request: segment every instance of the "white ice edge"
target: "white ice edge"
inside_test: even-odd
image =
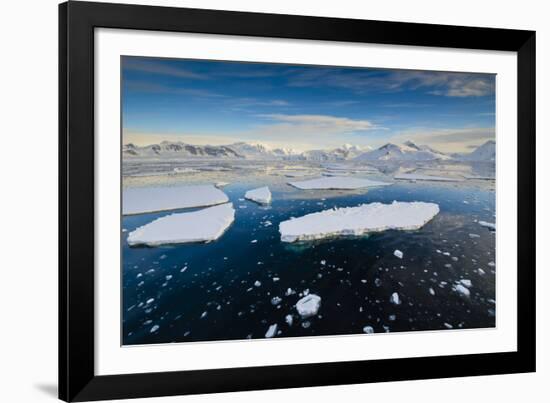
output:
[[[268,187],[266,186],[264,187],[258,188],[250,190],[245,193],[245,198],[252,201],[262,204],[268,204],[271,202],[272,196],[270,191]]]
[[[227,203],[222,205],[206,208],[198,211],[182,213],[175,213],[157,219],[143,226],[139,227],[128,235],[127,243],[132,246],[138,245],[157,246],[165,244],[174,244],[212,241],[218,239],[234,221],[235,211],[231,203]]]
[[[184,185],[186,186],[160,187],[132,187],[123,190],[122,202],[123,206],[123,215],[139,214],[184,208],[203,207],[225,203],[229,201],[228,197],[224,192],[212,185]]]
[[[404,230],[412,230],[419,229],[439,213],[439,206],[433,203],[417,202],[394,202],[390,204],[374,203],[360,205],[356,207],[351,207],[326,210],[281,222],[279,226],[282,242],[293,242],[303,240],[313,240],[336,236],[356,236],[371,232],[378,232],[391,229]]]
[[[305,190],[322,189],[331,189],[336,190],[340,189],[345,190],[352,189],[356,189],[368,187],[384,186],[391,185],[391,183],[376,181],[368,179],[338,176],[333,176],[331,177],[324,177],[301,181],[288,182],[288,184],[299,189]]]
[[[404,173],[400,174],[394,175],[394,179],[399,180],[418,180],[431,181],[452,182],[460,182],[464,180],[461,178],[456,178],[436,176],[419,174],[413,174]]]

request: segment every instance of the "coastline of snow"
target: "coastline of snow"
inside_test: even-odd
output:
[[[288,184],[296,188],[304,190],[322,189],[327,190],[348,190],[369,187],[386,186],[391,184],[391,183],[376,181],[368,179],[338,176],[330,176],[328,177],[324,177],[301,181],[288,182]]]
[[[182,208],[205,207],[225,203],[229,201],[228,197],[224,192],[212,185],[185,185],[187,186],[167,187],[137,187],[124,189],[122,198],[123,208],[123,215],[141,214]]]
[[[264,187],[258,188],[250,190],[245,193],[245,198],[260,204],[268,204],[271,202],[272,196],[270,191],[268,187],[266,186]]]
[[[439,206],[433,203],[417,202],[394,202],[390,204],[375,203],[365,204],[354,207],[332,209],[326,210],[281,222],[279,226],[282,242],[293,242],[303,240],[313,240],[336,236],[356,236],[371,232],[381,232],[389,229],[404,230],[412,230],[419,229],[439,213]]]
[[[430,175],[402,173],[394,176],[394,179],[399,180],[413,180],[430,181],[453,182],[458,182],[463,181],[463,179],[447,177],[434,176]]]
[[[143,226],[139,227],[128,235],[127,243],[131,246],[138,245],[157,246],[165,244],[178,244],[183,243],[212,241],[218,239],[232,223],[234,221],[235,213],[232,203],[227,203],[222,205],[206,208],[198,211],[183,213],[175,213],[157,219]]]

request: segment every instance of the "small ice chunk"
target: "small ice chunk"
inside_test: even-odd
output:
[[[302,318],[306,318],[314,316],[318,313],[321,303],[321,298],[317,295],[313,294],[309,294],[298,300],[296,304],[296,308],[298,312]]]
[[[476,238],[480,238],[480,235],[478,234],[473,233],[469,233],[469,237],[473,239]]]
[[[403,252],[399,250],[396,249],[393,253],[397,258],[402,259],[403,257]]]
[[[285,293],[285,296],[289,296],[294,294],[296,293],[295,290],[294,290],[290,288],[288,288]]]
[[[402,304],[398,293],[397,292],[393,292],[390,298],[390,302],[396,305]]]
[[[460,283],[463,285],[468,288],[471,288],[472,287],[472,283],[471,280],[467,279],[462,279],[461,278]]]
[[[265,335],[265,338],[271,338],[275,336],[277,332],[278,325],[277,324],[273,324],[271,325],[270,325]]]
[[[201,314],[200,318],[202,319],[206,317],[208,313],[206,312],[208,311],[205,311]]]
[[[253,240],[249,243],[254,243],[252,244],[259,242],[255,239]]]
[[[245,194],[245,198],[252,201],[256,202],[260,204],[268,204],[271,202],[272,196],[270,191],[268,187],[266,186],[264,187],[263,187],[247,191]]]
[[[153,325],[150,330],[150,333],[154,333],[155,332],[159,329],[159,325]]]
[[[292,326],[293,322],[293,316],[290,314],[289,314],[285,316],[285,320],[288,325],[288,326]]]
[[[271,304],[275,306],[280,304],[282,301],[282,299],[280,297],[276,296],[271,299]]]
[[[373,334],[374,332],[374,328],[371,326],[366,326],[363,328],[363,332],[367,334]]]
[[[254,286],[256,287],[260,287],[261,286],[261,282],[257,280],[254,282]]]
[[[495,267],[495,262],[492,261],[488,263],[488,266],[493,267]]]
[[[273,277],[272,280],[273,282],[277,282],[281,279],[278,277]]]
[[[433,296],[435,295],[435,291],[431,286],[429,289],[429,293]]]
[[[146,303],[148,305],[154,302],[155,299],[153,298],[151,298],[147,300]]]
[[[453,326],[450,324],[445,322],[444,325],[447,329],[453,329]]]
[[[468,288],[461,284],[458,284],[453,287],[453,288],[456,292],[465,297],[469,297],[470,296],[470,292]]]

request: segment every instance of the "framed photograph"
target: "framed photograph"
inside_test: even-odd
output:
[[[80,401],[528,372],[535,371],[535,32],[528,31],[82,2],[70,2],[59,5],[60,240],[59,245],[59,398],[65,401]]]

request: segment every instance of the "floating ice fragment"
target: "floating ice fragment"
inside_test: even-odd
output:
[[[484,221],[478,221],[478,224],[482,226],[486,227],[492,230],[496,230],[496,225],[495,223],[491,223]]]
[[[220,237],[231,224],[234,220],[235,212],[231,203],[207,208],[197,211],[185,213],[176,213],[164,216],[136,229],[129,234],[127,241],[130,246],[139,245],[157,246],[164,244],[174,244],[196,242],[213,241]]]
[[[393,253],[397,258],[402,259],[403,257],[403,252],[399,250],[396,249]]]
[[[495,267],[495,262],[492,261],[488,263],[488,266],[493,267]]]
[[[473,239],[476,238],[480,238],[480,235],[478,234],[473,233],[469,233],[469,237]]]
[[[201,314],[200,318],[202,319],[206,317],[208,313],[206,312],[208,311],[205,311]]]
[[[457,284],[453,286],[453,290],[465,297],[469,297],[470,296],[470,292],[468,288],[461,284]]]
[[[302,318],[306,318],[314,316],[318,313],[321,303],[321,298],[317,295],[313,294],[309,294],[298,300],[296,304],[296,308],[298,312]]]
[[[336,190],[340,189],[345,190],[391,185],[391,183],[382,182],[370,180],[370,179],[334,176],[332,177],[325,177],[293,182],[289,182],[288,184],[299,189],[305,190],[322,189],[328,189]]]
[[[397,292],[393,292],[390,298],[390,302],[396,305],[402,304],[398,293]]]
[[[374,332],[374,328],[371,326],[366,326],[363,328],[363,332],[367,334],[373,334]]]
[[[274,277],[272,278],[273,282],[276,282],[280,280],[280,278],[278,277]]]
[[[278,325],[277,324],[273,324],[271,325],[270,325],[265,335],[265,338],[271,338],[275,336],[277,332]]]
[[[268,187],[266,186],[264,187],[263,187],[247,191],[245,194],[245,198],[252,201],[256,202],[260,204],[268,204],[271,202],[272,196],[270,191]]]
[[[447,329],[451,329],[454,327],[450,324],[445,322],[444,325]]]
[[[183,186],[159,187],[136,187],[128,188],[123,191],[123,215],[138,214],[177,209],[181,208],[202,207],[210,206],[228,202],[229,200],[226,194],[222,191],[211,185],[187,185]]]
[[[292,326],[293,322],[293,318],[291,314],[289,314],[285,316],[285,320],[288,325],[288,326]]]
[[[151,298],[147,300],[146,303],[147,304],[149,304],[153,303],[155,299],[153,298]]]
[[[296,292],[292,289],[290,288],[289,287],[285,293],[285,296],[289,296],[295,294]]]
[[[260,287],[261,286],[261,282],[257,280],[254,282],[254,286],[256,287]]]
[[[356,236],[371,232],[378,232],[391,229],[404,230],[412,230],[419,229],[439,213],[439,206],[433,203],[417,202],[394,202],[390,204],[384,204],[376,202],[353,207],[330,209],[281,222],[279,226],[282,242],[293,242],[301,240],[312,240],[325,238],[333,236]]]
[[[461,278],[460,283],[463,285],[468,288],[471,288],[472,287],[472,283],[471,280],[467,279],[462,279]]]
[[[150,333],[154,333],[155,332],[159,329],[159,325],[155,325],[150,329]]]
[[[271,304],[275,306],[281,303],[282,299],[280,297],[276,296],[271,299]]]
[[[409,173],[402,173],[394,176],[394,179],[399,180],[410,180],[417,181],[415,180],[428,181],[453,182],[459,182],[464,180],[460,178],[443,177],[419,174]]]
[[[253,240],[249,243],[254,243],[252,244],[259,242],[255,239]]]
[[[431,286],[429,289],[429,292],[432,296],[435,295],[435,291]]]

